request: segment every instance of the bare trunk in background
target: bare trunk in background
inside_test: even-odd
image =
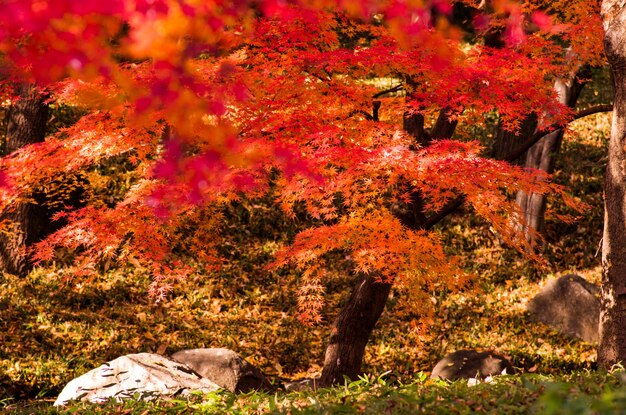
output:
[[[602,16],[605,34],[605,49],[612,73],[614,93],[614,107],[610,139],[608,149],[608,161],[604,185],[605,197],[605,206],[602,262],[603,273],[602,280],[602,306],[600,320],[600,338],[598,352],[598,362],[601,367],[610,368],[616,363],[626,363],[626,41],[626,0],[603,0],[602,5]]]
[[[523,214],[522,220],[525,225],[524,233],[527,241],[534,245],[536,241],[537,234],[543,232],[545,224],[546,196],[541,194],[529,193],[520,190],[516,196],[516,202]],[[529,149],[525,156],[524,167],[540,170],[549,174],[553,173],[557,155],[560,149],[564,133],[561,128],[547,135]],[[574,108],[584,84],[576,74],[569,79],[557,79],[554,86],[559,98],[559,102],[568,106]],[[527,137],[532,137],[532,131]]]
[[[11,224],[12,233],[0,233],[0,271],[22,276],[26,275],[33,266],[26,254],[26,247],[40,239],[41,230],[46,220],[45,209],[37,204],[29,203],[21,203],[10,209],[0,213],[0,222],[7,221]],[[27,145],[44,141],[49,111],[46,101],[46,96],[30,85],[19,85],[16,91],[20,98],[14,102],[7,114],[7,131],[3,154],[7,155]]]

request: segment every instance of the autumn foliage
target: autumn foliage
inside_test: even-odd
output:
[[[302,208],[321,225],[303,231],[278,255],[276,266],[296,266],[304,272],[299,292],[303,320],[316,321],[323,300],[326,254],[339,251],[353,263],[355,272],[370,274],[420,295],[438,287],[454,288],[466,280],[446,256],[435,229],[409,229],[396,214],[408,205],[415,190],[424,198],[424,213],[436,213],[460,195],[505,241],[532,255],[531,247],[517,235],[519,213],[509,196],[517,191],[566,194],[543,174],[484,157],[486,150],[465,126],[484,126],[486,114],[496,114],[507,129],[515,130],[525,115],[537,113],[541,126],[568,123],[572,111],[556,102],[553,81],[583,64],[599,63],[601,30],[595,2],[494,1],[482,8],[474,1],[458,2],[472,7],[472,33],[465,33],[454,22],[453,3],[443,0],[410,2],[324,1],[223,1],[197,2],[177,0],[95,1],[12,1],[0,3],[0,31],[4,96],[12,100],[10,84],[31,81],[50,93],[52,104],[79,106],[86,114],[74,124],[51,135],[44,143],[26,147],[0,160],[0,211],[29,198],[37,187],[66,175],[83,174],[87,191],[85,208],[62,210],[54,218],[66,224],[31,250],[35,261],[52,261],[61,250],[73,252],[75,275],[95,273],[104,262],[147,268],[154,278],[153,294],[164,295],[172,283],[194,271],[186,257],[205,267],[219,267],[215,246],[221,223],[221,207],[242,197],[258,197],[271,190],[287,216]],[[405,116],[420,113],[430,125],[445,107],[449,119],[460,123],[454,140],[436,140],[426,146],[402,128]],[[117,199],[107,201],[96,196],[104,178],[93,168],[113,159],[123,162],[129,185]],[[503,40],[503,47],[485,47],[482,36],[495,33]],[[374,117],[372,100],[380,101],[379,111]],[[415,302],[427,312],[428,301]]]

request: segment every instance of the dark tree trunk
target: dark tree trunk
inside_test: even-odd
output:
[[[537,116],[534,114],[529,114],[522,122],[519,131],[507,131],[501,123],[498,126],[495,140],[492,148],[492,152],[491,156],[495,159],[500,160],[504,160],[518,148],[520,147],[525,140],[531,138],[536,129],[537,125]],[[525,154],[512,162],[515,164],[522,164],[521,160],[524,160]]]
[[[537,240],[536,236],[544,230],[545,221],[546,199],[545,195],[519,191],[516,196],[516,202],[523,214],[524,232],[526,240],[534,245]],[[564,131],[560,129],[547,135],[529,149],[526,154],[524,167],[531,168],[544,171],[549,174],[553,173],[556,157],[560,149]],[[573,76],[572,79],[565,80],[557,79],[554,87],[558,94],[561,103],[573,109],[584,86],[584,81],[581,81],[581,76]],[[532,138],[532,132],[523,139]]]
[[[435,124],[431,132],[432,139],[448,139],[453,136],[458,123],[457,119],[454,116],[453,110],[449,108],[443,108],[440,112]]]
[[[614,107],[608,153],[608,162],[604,184],[605,206],[602,265],[603,270],[601,299],[602,305],[600,320],[600,336],[598,352],[598,362],[601,367],[610,368],[615,364],[626,362],[626,41],[626,5],[624,0],[603,0],[602,5],[602,15],[605,33],[605,48],[612,73],[614,93]]]
[[[7,220],[11,225],[13,231],[9,234],[0,234],[0,271],[23,276],[33,267],[26,254],[26,247],[40,239],[40,232],[46,220],[43,207],[32,203],[21,203],[10,209],[0,213],[0,222]],[[44,140],[48,116],[48,107],[45,96],[31,86],[20,85],[16,94],[21,98],[12,105],[7,114],[7,131],[4,149],[4,155],[9,154],[29,144],[40,142]]]
[[[320,384],[326,386],[342,382],[345,376],[354,380],[361,372],[361,367],[366,345],[373,329],[384,309],[386,302],[391,290],[392,284],[388,282],[376,281],[372,276],[367,276],[362,279],[354,290],[350,298],[339,314],[333,324],[330,340],[326,350],[324,364]]]
[[[344,376],[355,380],[361,372],[361,368],[366,345],[376,324],[382,313],[392,288],[392,283],[388,281],[380,281],[371,276],[366,276],[361,279],[348,300],[333,323],[329,344],[326,350],[322,375],[319,382],[319,386],[329,386],[343,381]],[[421,146],[428,145],[432,137],[438,139],[449,138],[453,135],[457,122],[448,118],[451,112],[447,109],[443,109],[429,137],[424,131],[424,118],[419,114],[405,114],[403,126],[406,132],[414,137],[417,145]],[[423,206],[422,196],[418,192],[413,192],[411,203],[396,213],[405,226],[414,229],[422,229],[426,225],[427,219],[422,210]]]
[[[427,145],[430,140],[425,131],[425,121],[424,116],[420,113],[412,111],[406,111],[403,116],[403,130],[413,137],[416,146],[420,146]],[[407,95],[407,100],[411,100],[414,93],[418,86],[413,80],[409,79],[405,82],[406,93]]]
[[[507,131],[501,121],[498,125],[496,135],[491,151],[491,157],[498,160],[505,160],[522,144],[523,140],[532,136],[537,126],[537,118],[536,114],[532,113],[525,116],[518,131]],[[501,49],[505,47],[503,39],[503,29],[499,27],[495,27],[490,29],[484,36],[484,42],[485,46],[497,49]],[[491,0],[481,2],[480,8],[484,8],[488,11],[492,11],[493,7]],[[515,160],[510,161],[515,164],[522,164],[523,156]]]

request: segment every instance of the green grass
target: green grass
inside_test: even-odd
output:
[[[268,394],[264,393],[253,393],[237,395],[223,391],[202,395],[193,395],[186,399],[168,399],[152,402],[132,400],[95,405],[83,402],[59,409],[51,407],[50,401],[34,401],[26,405],[9,404],[3,408],[6,414],[107,414],[112,413],[135,414],[295,414],[466,414],[557,414],[561,415],[580,414],[613,414],[626,412],[626,391],[623,371],[612,373],[578,372],[572,374],[548,377],[540,375],[502,376],[493,382],[469,386],[464,380],[451,383],[430,380],[425,373],[419,373],[407,383],[391,382],[383,376],[376,378],[363,378],[340,386],[316,391]]]

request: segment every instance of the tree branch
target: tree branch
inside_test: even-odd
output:
[[[503,158],[504,161],[510,162],[515,160],[525,153],[526,151],[548,134],[562,129],[561,125],[555,123],[545,129],[534,134],[528,142],[512,153]],[[438,212],[427,218],[422,228],[426,230],[430,229],[442,220],[461,206],[465,201],[465,196],[459,196],[450,202]],[[602,104],[576,112],[570,122],[592,114],[611,111],[613,110],[613,104]]]
[[[391,93],[401,91],[399,90],[403,89],[403,84],[399,84],[386,90],[381,91],[373,95],[373,97],[374,99],[379,98],[384,95]]]
[[[462,206],[465,201],[465,196],[459,196],[450,202],[442,209],[438,212],[427,218],[423,225],[423,230],[429,230],[446,217],[457,209]]]
[[[555,123],[540,131],[536,132],[530,139],[510,154],[503,158],[503,160],[511,162],[516,160],[529,150],[530,148],[544,137],[563,128],[559,123]],[[596,113],[607,112],[613,110],[613,104],[602,104],[576,112],[570,122]]]

